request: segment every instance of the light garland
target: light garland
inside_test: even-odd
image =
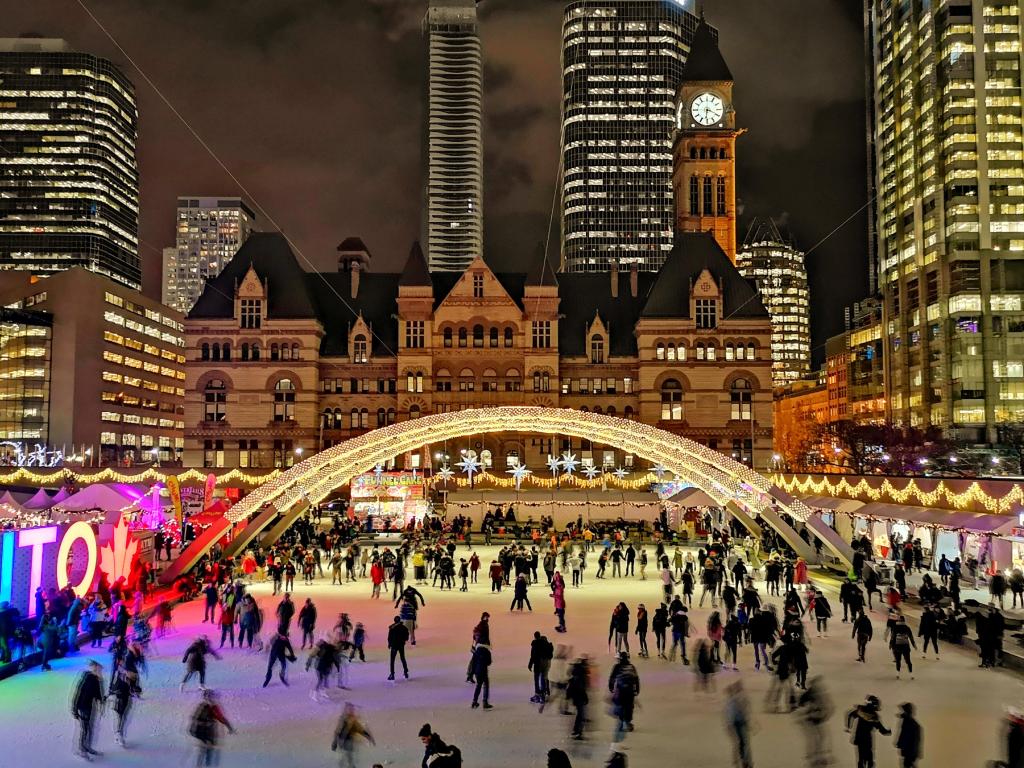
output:
[[[0,485],[17,485],[26,483],[43,487],[66,485],[69,481],[81,485],[116,482],[120,483],[165,482],[167,477],[176,475],[182,484],[203,484],[211,470],[191,468],[180,473],[149,467],[130,473],[109,467],[90,471],[84,469],[76,471],[66,467],[44,473],[36,472],[29,468],[20,467],[8,472],[0,472]],[[236,468],[217,475],[218,482],[257,486],[280,475],[281,469],[269,469],[259,474],[251,474]]]
[[[696,442],[640,422],[571,409],[522,406],[502,406],[436,414],[392,424],[357,436],[308,458],[262,484],[233,507],[226,516],[232,523],[248,519],[270,502],[283,511],[297,504],[316,504],[352,478],[397,455],[417,450],[428,444],[482,434],[505,433],[561,434],[617,447],[665,469],[697,486],[724,507],[733,501],[754,514],[774,508],[805,521],[812,513],[806,505],[784,493],[749,467]],[[574,485],[592,483],[574,476],[550,480],[549,488],[560,482]],[[651,482],[645,478],[628,481],[638,488]],[[514,480],[499,477],[494,482],[512,484]]]
[[[773,483],[790,493],[806,496],[813,495],[848,498],[853,500],[890,501],[895,503],[930,507],[943,506],[962,511],[980,508],[989,513],[998,514],[1010,514],[1018,507],[1024,505],[1024,486],[1012,482],[1007,493],[1001,496],[991,495],[984,490],[979,482],[974,481],[964,490],[958,491],[944,481],[938,481],[934,490],[928,491],[921,487],[915,478],[896,479],[885,478],[876,489],[864,477],[852,483],[844,476],[836,482],[824,475],[819,481],[815,476],[775,475],[772,479]]]
[[[629,479],[620,479],[613,473],[607,473],[602,481],[601,475],[591,479],[578,475],[561,475],[556,478],[540,477],[532,473],[522,479],[522,487],[532,489],[577,488],[582,490],[593,489],[600,489],[606,486],[618,490],[647,490],[656,479],[652,473],[645,473],[640,477]],[[515,477],[507,478],[487,472],[480,472],[474,477],[472,488],[498,488],[502,489],[515,488]],[[426,480],[430,486],[443,485],[453,485],[460,488],[469,488],[472,484],[465,478],[456,476],[445,481],[437,474]]]

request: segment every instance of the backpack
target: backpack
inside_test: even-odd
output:
[[[214,720],[210,704],[203,702],[196,710],[193,715],[190,725],[189,734],[198,740],[206,742],[212,741],[213,736]]]

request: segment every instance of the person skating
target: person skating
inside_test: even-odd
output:
[[[668,609],[663,602],[655,611],[651,624],[656,641],[657,654],[659,658],[666,659],[666,640],[667,630],[669,623],[669,616]]]
[[[550,668],[554,653],[554,648],[548,639],[539,632],[535,632],[533,641],[531,643],[531,651],[528,668],[533,674],[535,694],[529,701],[543,704],[550,694],[549,675]]]
[[[740,681],[736,681],[728,687],[725,709],[725,719],[727,727],[733,737],[735,749],[735,764],[740,768],[753,768],[753,764],[750,740],[751,721],[748,701]]]
[[[79,730],[77,748],[77,754],[88,761],[94,757],[102,754],[93,748],[93,736],[96,720],[101,712],[104,700],[102,673],[102,665],[91,659],[87,668],[79,678],[72,699],[72,715],[78,723]]]
[[[181,662],[186,664],[186,673],[180,685],[182,691],[193,675],[198,675],[200,686],[205,686],[206,670],[206,658],[207,653],[218,659],[222,658],[211,648],[208,636],[204,635],[196,639],[186,650]]]
[[[679,648],[684,666],[690,664],[687,654],[686,642],[689,635],[689,620],[687,608],[681,605],[678,609],[671,614],[670,623],[672,630],[673,643],[669,655],[669,660],[674,662],[676,654],[676,649]]]
[[[290,623],[295,613],[295,606],[291,598],[290,592],[285,592],[282,601],[277,605],[276,614],[278,621],[278,634],[288,635],[290,628]]]
[[[874,768],[874,734],[876,730],[883,735],[888,735],[892,732],[884,726],[879,718],[880,700],[874,696],[868,696],[863,704],[857,706],[846,715],[846,731],[853,729],[852,742],[856,748],[857,756],[857,768]]]
[[[816,676],[810,680],[797,702],[806,739],[806,763],[809,768],[823,768],[832,764],[827,723],[832,714],[832,703],[824,688],[821,676]]]
[[[571,729],[571,738],[578,740],[583,740],[586,721],[586,713],[589,702],[589,683],[590,675],[588,658],[584,656],[572,665],[570,672],[565,694],[567,700],[573,704],[575,711],[575,715]]]
[[[649,653],[647,644],[648,622],[648,613],[643,603],[640,603],[637,608],[636,618],[635,633],[637,635],[639,643],[639,651],[638,655],[643,658],[649,658]]]
[[[611,671],[608,683],[608,689],[612,696],[612,713],[616,720],[613,742],[617,743],[623,740],[626,732],[633,730],[633,717],[636,698],[640,692],[640,683],[637,671],[630,661],[628,651],[621,651],[618,657],[618,661]]]
[[[310,694],[310,698],[314,700],[322,700],[327,698],[327,690],[331,672],[339,665],[338,652],[337,646],[325,640],[320,640],[316,644],[305,665],[307,671],[315,665],[317,678],[315,685]]]
[[[555,627],[555,631],[562,633],[566,632],[565,617],[566,604],[565,595],[565,584],[564,579],[559,571],[555,571],[551,581],[551,596],[553,600],[555,614],[558,618],[559,624]]]
[[[930,643],[934,649],[936,661],[939,659],[938,638],[939,625],[937,613],[941,610],[936,607],[926,607],[921,616],[919,625],[918,636],[923,638],[922,658],[926,658],[928,648]]]
[[[813,609],[816,621],[817,637],[827,637],[828,627],[828,621],[832,614],[831,607],[820,589],[814,592],[814,607]]]
[[[614,636],[615,649],[616,653],[622,651],[629,652],[628,637],[629,615],[629,611],[625,603],[621,602],[613,609],[609,626],[608,641],[609,651],[611,650],[612,642]]]
[[[532,608],[528,596],[528,584],[525,574],[521,573],[516,578],[514,589],[514,596],[510,608],[510,613],[517,608],[521,612],[525,601],[528,610],[532,612]]]
[[[267,687],[271,680],[275,664],[280,663],[279,678],[285,686],[289,685],[286,672],[288,662],[293,662],[297,660],[287,634],[278,632],[271,643],[267,669],[263,687]]]
[[[919,722],[914,717],[914,705],[910,703],[900,704],[900,724],[895,743],[901,758],[901,768],[915,768],[923,753],[922,745],[923,741],[923,732]]]
[[[419,737],[425,748],[422,768],[460,768],[462,764],[461,759],[461,754],[457,747],[445,743],[438,734],[433,732],[429,724],[425,724],[419,731]]]
[[[858,662],[866,662],[865,654],[867,645],[873,637],[873,627],[870,619],[862,609],[854,620],[851,637],[857,640],[858,658]]]
[[[125,672],[121,671],[117,676],[112,686],[111,694],[114,700],[113,709],[117,717],[115,728],[115,742],[126,749],[126,731],[133,700],[135,696],[132,683]]]
[[[373,745],[377,744],[370,732],[357,716],[354,704],[346,702],[341,716],[335,729],[331,747],[332,751],[341,751],[341,768],[356,768],[355,756],[359,737]]]
[[[409,641],[410,633],[401,616],[395,616],[393,623],[388,629],[387,642],[390,653],[390,673],[387,679],[391,681],[395,680],[394,673],[396,655],[401,659],[404,676],[407,680],[409,676],[405,652],[405,644]]]
[[[398,598],[395,603],[395,607],[400,607],[400,616],[408,631],[409,639],[412,645],[416,645],[416,638],[415,631],[417,627],[417,620],[419,607],[425,606],[425,600],[422,595],[411,585],[406,587]]]
[[[484,709],[489,709],[493,707],[489,702],[489,668],[492,662],[492,654],[489,646],[483,643],[478,643],[473,651],[472,666],[473,676],[476,682],[471,708],[477,709],[480,705],[479,700],[482,692]]]
[[[298,624],[302,632],[302,642],[299,650],[304,650],[307,646],[307,641],[310,648],[314,648],[314,634],[317,616],[317,609],[310,598],[306,598],[305,602],[298,616]]]
[[[357,622],[352,637],[352,647],[349,657],[349,661],[353,660],[357,654],[362,662],[366,662],[364,648],[367,635],[365,628],[362,622]]]
[[[914,679],[911,655],[911,648],[917,648],[914,640],[912,631],[906,623],[905,617],[901,615],[896,620],[889,630],[889,642],[896,666],[896,676],[898,680],[901,675],[901,661],[905,661],[912,681]]]
[[[204,689],[202,699],[190,717],[189,734],[196,739],[198,748],[196,766],[210,766],[218,764],[219,758],[218,752],[220,740],[220,725],[226,727],[231,734],[236,731],[227,719],[219,705],[216,693],[210,689]]]

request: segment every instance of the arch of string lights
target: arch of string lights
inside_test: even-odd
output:
[[[226,516],[233,524],[245,520],[270,502],[283,511],[299,503],[317,504],[341,485],[398,455],[435,443],[490,433],[524,433],[555,434],[586,439],[598,444],[610,445],[665,467],[668,471],[698,487],[723,506],[733,501],[753,514],[770,507],[804,521],[813,513],[802,502],[789,496],[752,469],[693,441],[640,422],[570,409],[521,406],[501,406],[430,415],[376,429],[311,456],[264,483],[231,508]]]

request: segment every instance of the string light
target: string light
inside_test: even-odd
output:
[[[35,472],[28,468],[20,467],[7,472],[0,472],[0,485],[15,485],[26,482],[31,485],[44,486],[64,485],[69,482],[84,485],[115,482],[120,483],[165,482],[167,477],[177,473],[151,467],[143,468],[135,472],[126,472],[109,467],[91,471],[62,468],[45,473]],[[232,469],[217,475],[218,482],[257,486],[280,475],[282,470],[271,469],[259,474],[251,474],[238,469]],[[191,468],[176,475],[182,484],[202,484],[210,471]]]
[[[524,433],[557,434],[589,440],[597,444],[613,445],[683,478],[707,493],[722,507],[733,501],[754,514],[771,508],[789,513],[798,520],[806,520],[812,512],[801,501],[790,497],[753,469],[691,440],[639,422],[570,409],[523,406],[502,406],[436,414],[388,425],[343,442],[306,459],[262,484],[233,507],[225,516],[233,523],[245,520],[269,503],[283,511],[297,504],[317,504],[336,489],[380,463],[432,443],[491,433]],[[556,479],[534,478],[539,487],[553,488],[557,483],[578,487],[593,487],[601,483],[572,475]],[[650,474],[624,481],[631,488],[645,488],[650,482]],[[497,486],[511,487],[515,480],[488,475]],[[447,481],[459,485],[462,477]]]
[[[995,496],[986,492],[978,481],[973,481],[965,490],[956,490],[952,485],[940,480],[932,490],[926,490],[913,478],[891,479],[886,477],[877,488],[863,478],[851,483],[845,476],[835,481],[826,476],[817,481],[814,476],[774,475],[772,482],[787,492],[805,496],[816,495],[875,501],[885,500],[900,504],[931,507],[939,506],[964,511],[983,509],[986,513],[1009,514],[1017,507],[1024,505],[1024,488],[1018,483],[1010,484],[1010,490],[1001,496]],[[929,485],[936,480],[926,480]]]

